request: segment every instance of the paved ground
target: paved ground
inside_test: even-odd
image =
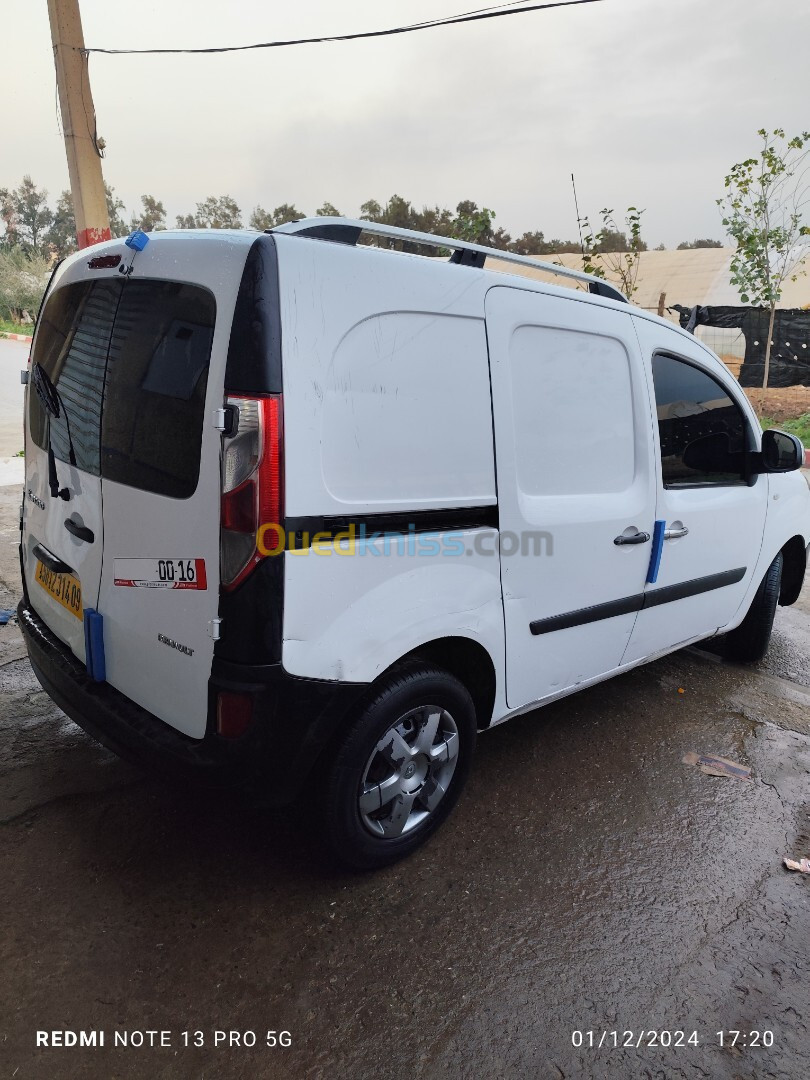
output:
[[[782,869],[784,854],[810,856],[810,587],[798,607],[780,612],[771,656],[759,670],[729,666],[709,653],[690,649],[497,729],[482,738],[469,788],[448,826],[411,860],[376,875],[350,876],[333,868],[294,810],[269,815],[218,795],[179,790],[140,775],[91,742],[41,693],[22,654],[15,626],[0,628],[0,1077],[37,1078],[366,1078],[629,1077],[804,1078],[810,1073],[810,992],[806,952],[810,936],[810,879]],[[0,608],[19,595],[15,550],[19,488],[0,489]],[[753,782],[712,778],[680,762],[688,750],[718,753],[753,767]],[[37,1049],[36,1031],[105,1031],[105,1048]],[[613,1048],[613,1042],[659,1031],[696,1033],[698,1046]],[[171,1031],[164,1048],[113,1047],[114,1033]],[[720,1046],[718,1031],[772,1032],[773,1046]],[[256,1048],[214,1046],[215,1031],[256,1032]],[[266,1047],[266,1031],[290,1031],[291,1047]]]
[[[24,388],[20,380],[20,372],[26,367],[30,349],[29,344],[0,339],[0,485],[22,483],[23,473],[23,459],[14,457],[23,447],[22,417]]]

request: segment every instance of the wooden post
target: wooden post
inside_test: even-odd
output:
[[[94,110],[88,75],[88,58],[85,50],[78,0],[47,0],[56,69],[58,89],[78,243],[80,249],[111,238],[104,183],[94,127]]]
[[[658,310],[657,312],[660,317],[664,317],[665,309],[666,293],[662,292],[659,297],[658,306]]]

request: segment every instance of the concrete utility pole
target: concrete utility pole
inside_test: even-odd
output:
[[[100,154],[96,143],[95,116],[88,74],[88,58],[85,50],[78,0],[47,0],[54,53],[59,97],[79,249],[84,248],[111,238]]]

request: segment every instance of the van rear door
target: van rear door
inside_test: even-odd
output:
[[[107,681],[146,709],[191,737],[204,736],[208,711],[208,690],[219,601],[219,555],[221,431],[215,426],[215,411],[222,406],[224,374],[233,310],[241,274],[252,237],[158,236],[135,258],[133,272],[124,285],[110,345],[105,390],[101,445],[102,489],[105,525],[104,552],[98,607],[103,616]]]
[[[95,247],[89,270],[86,255],[71,259],[53,285],[34,344],[34,362],[41,361],[63,403],[60,419],[50,419],[29,385],[29,438],[26,443],[26,509],[23,542],[26,579],[32,606],[54,632],[85,662],[83,610],[94,607],[102,616],[106,681],[150,712],[193,738],[206,734],[208,690],[219,601],[220,435],[214,416],[223,403],[224,371],[236,294],[252,235],[156,234],[138,255],[120,243]],[[69,501],[50,495],[48,484],[48,440],[53,447],[60,485],[69,491]],[[101,262],[103,269],[94,275],[91,264]]]
[[[105,363],[121,284],[108,272],[88,280],[83,263],[57,270],[35,332],[27,397],[22,552],[29,600],[39,615],[80,660],[85,661],[83,610],[97,604],[102,562],[103,532],[98,436],[98,424]],[[52,407],[47,411],[34,388],[33,372],[38,365],[50,393]]]

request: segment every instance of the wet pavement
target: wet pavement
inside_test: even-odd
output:
[[[0,1077],[506,1078],[567,1077],[803,1078],[810,1074],[809,877],[785,871],[782,856],[810,856],[810,585],[797,607],[778,612],[773,649],[760,668],[733,667],[707,651],[688,649],[500,727],[481,737],[470,783],[452,818],[424,849],[395,867],[370,875],[349,875],[329,864],[303,811],[260,812],[222,795],[181,790],[143,776],[96,745],[49,703],[22,657],[16,627],[0,628],[0,908]],[[0,502],[0,608],[18,593],[13,546],[19,489],[1,489]],[[680,761],[686,751],[720,754],[752,768],[751,781],[708,776]],[[104,1048],[36,1048],[36,1031],[105,1031]],[[168,1031],[169,1047],[113,1046],[114,1035]],[[215,1045],[215,1032],[255,1033],[257,1046]],[[267,1031],[290,1032],[291,1046],[267,1046]]]
[[[0,485],[22,484],[24,468],[22,459],[18,455],[24,444],[22,425],[24,390],[20,376],[22,370],[26,368],[30,349],[29,344],[0,338]]]

